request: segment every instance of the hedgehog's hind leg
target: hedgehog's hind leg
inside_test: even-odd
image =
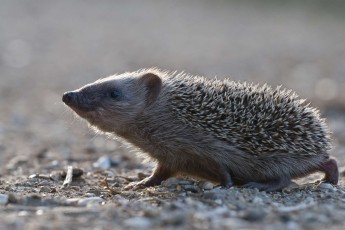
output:
[[[269,192],[276,191],[280,190],[289,185],[291,181],[290,178],[281,178],[277,179],[264,182],[249,182],[243,185],[242,187],[246,188],[250,188],[252,189],[256,188],[260,191],[265,191]]]
[[[230,171],[229,173],[227,169],[226,171],[226,167],[223,167],[222,171],[221,169],[220,172],[220,186],[227,188],[228,188],[232,187],[234,183],[231,176]]]
[[[321,164],[319,170],[325,173],[325,177],[320,181],[324,182],[329,183],[336,185],[338,183],[339,173],[337,164],[336,160],[332,159],[329,159],[327,160]]]

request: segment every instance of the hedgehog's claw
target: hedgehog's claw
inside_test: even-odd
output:
[[[150,176],[138,182],[132,182],[128,184],[128,185],[124,187],[124,190],[134,190],[143,189],[147,187],[151,187],[153,186],[160,185],[162,181],[161,179],[154,177]]]

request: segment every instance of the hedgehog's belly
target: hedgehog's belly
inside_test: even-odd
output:
[[[234,181],[238,184],[244,184],[250,182],[268,182],[274,180],[285,178],[292,179],[302,177],[314,172],[319,168],[319,166],[329,158],[328,154],[311,155],[303,157],[297,154],[280,153],[276,153],[265,156],[242,159],[237,158],[235,162],[231,162],[228,166],[229,170],[233,172]]]
[[[288,180],[305,176],[318,170],[323,163],[329,158],[329,154],[326,152],[321,152],[315,155],[302,155],[297,153],[277,152],[263,155],[255,156],[251,153],[239,149],[228,143],[214,141],[211,145],[211,143],[203,148],[205,152],[199,154],[189,159],[189,165],[183,167],[186,173],[206,179],[216,182],[220,182],[224,173],[222,170],[226,170],[231,176],[234,184],[241,185],[250,182],[267,182],[282,179]]]
[[[226,173],[225,169],[226,168],[221,166],[213,160],[211,159],[207,159],[194,156],[190,157],[192,156],[187,157],[185,155],[183,160],[180,159],[182,158],[176,158],[173,160],[169,162],[171,162],[175,161],[175,163],[169,165],[174,167],[172,171],[176,171],[176,173],[180,173],[185,174],[202,179],[205,179],[214,182],[220,182],[224,173]]]

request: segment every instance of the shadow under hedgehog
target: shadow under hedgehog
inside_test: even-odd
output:
[[[104,78],[63,95],[63,102],[89,123],[95,129],[117,137],[121,137],[143,151],[144,155],[157,163],[152,175],[142,181],[129,185],[126,189],[154,186],[175,175],[181,173],[209,180],[226,187],[235,185],[267,191],[276,191],[288,186],[292,179],[302,177],[317,171],[325,172],[324,182],[337,184],[339,175],[336,161],[330,158],[329,153],[332,148],[330,134],[324,119],[320,118],[319,111],[309,106],[292,91],[278,88],[274,89],[266,85],[262,86],[225,80],[209,80],[203,77],[193,76],[183,73],[161,71],[157,69],[144,69],[134,72],[129,72]]]

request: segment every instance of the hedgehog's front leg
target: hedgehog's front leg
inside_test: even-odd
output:
[[[319,170],[325,173],[325,177],[320,181],[324,182],[329,183],[336,185],[337,185],[339,176],[339,173],[337,164],[336,160],[332,159],[329,159],[322,163]]]
[[[138,182],[133,182],[129,184],[124,188],[125,190],[134,189],[134,190],[137,189],[155,186],[161,184],[161,182],[173,176],[173,174],[170,169],[167,168],[158,163],[158,164],[155,169],[151,176],[148,177]]]

